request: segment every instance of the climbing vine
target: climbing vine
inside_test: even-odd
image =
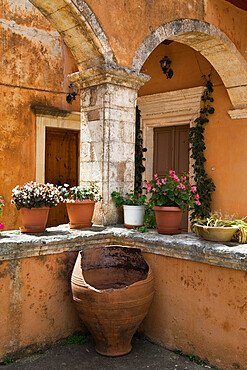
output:
[[[141,116],[140,111],[137,106],[136,109],[136,127],[135,148],[135,193],[142,194],[142,174],[145,170],[143,163],[145,160],[143,153],[147,151],[147,149],[143,148],[143,144],[142,131],[140,128],[140,118]]]
[[[209,115],[213,114],[215,110],[211,105],[214,100],[212,97],[213,90],[213,85],[211,81],[211,73],[207,76],[203,75],[202,77],[205,78],[206,84],[206,88],[201,98],[202,104],[199,117],[194,120],[195,126],[190,128],[189,139],[191,155],[190,156],[194,161],[192,166],[194,171],[194,181],[197,188],[199,195],[201,204],[199,207],[197,204],[191,216],[192,219],[198,216],[202,218],[209,217],[211,211],[211,207],[212,193],[215,189],[215,185],[212,179],[208,175],[205,170],[204,165],[206,161],[204,154],[205,148],[206,150],[204,134],[205,126],[209,121]]]

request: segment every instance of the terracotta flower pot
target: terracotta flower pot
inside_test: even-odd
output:
[[[21,208],[20,210],[23,226],[20,227],[20,231],[23,233],[40,233],[44,231],[45,231],[49,212],[50,208],[48,207],[43,207],[39,208],[33,208],[29,209],[25,208]]]
[[[68,215],[70,221],[69,225],[71,229],[76,229],[87,228],[92,226],[92,220],[94,209],[94,208],[96,201],[90,199],[86,199],[82,201],[76,200],[66,200],[66,204]]]
[[[163,234],[172,235],[181,233],[181,229],[180,231],[179,228],[181,221],[183,211],[178,207],[172,207],[154,206],[153,209],[155,212],[156,221],[157,225],[157,229],[158,233]]]
[[[80,316],[94,338],[96,345],[95,349],[100,354],[107,356],[120,356],[129,353],[132,349],[131,344],[131,340],[135,332],[147,313],[154,294],[154,284],[152,271],[142,256],[140,250],[136,248],[130,248],[119,246],[108,246],[110,247],[88,248],[79,253],[74,268],[71,279],[73,298]]]

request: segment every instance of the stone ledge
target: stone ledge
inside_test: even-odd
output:
[[[95,226],[89,229],[75,230],[70,230],[68,225],[62,225],[52,228],[48,228],[47,231],[41,234],[21,234],[17,231],[10,231],[2,232],[0,238],[0,261],[18,259],[43,255],[56,254],[71,251],[78,251],[85,247],[114,244],[126,245],[139,247],[143,252],[199,262],[217,266],[240,270],[247,271],[247,244],[241,245],[233,242],[224,244],[206,241],[201,239],[193,234],[187,233],[172,236],[166,235],[161,235],[152,230],[147,233],[142,234],[135,231],[126,229],[121,226],[109,226],[105,227]]]

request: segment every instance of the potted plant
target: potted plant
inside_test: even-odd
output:
[[[76,186],[70,188],[68,184],[64,184],[64,186],[60,187],[60,192],[66,204],[68,214],[70,222],[69,225],[71,229],[77,229],[91,227],[94,208],[96,202],[101,200],[102,198],[99,193],[99,189],[97,185],[93,184]]]
[[[136,193],[132,190],[123,197],[120,193],[116,191],[112,192],[111,196],[112,198],[115,202],[116,207],[119,208],[123,206],[124,214],[124,226],[127,228],[141,227],[144,223],[145,205],[146,201],[146,197],[147,196]]]
[[[151,181],[147,181],[147,192],[151,195],[150,202],[154,209],[157,225],[158,233],[165,234],[177,234],[181,232],[179,228],[182,216],[183,210],[189,210],[193,209],[195,204],[200,205],[199,196],[196,187],[189,182],[189,173],[180,175],[176,175],[175,171],[170,170],[163,179],[156,174]]]
[[[212,241],[225,242],[233,240],[237,241],[239,243],[246,243],[247,239],[247,223],[242,219],[234,219],[234,217],[223,218],[217,215],[218,214],[214,214],[209,217],[202,219],[193,219],[193,229],[196,235],[201,237],[207,240]]]
[[[60,203],[61,199],[60,193],[57,187],[52,184],[42,184],[35,182],[31,181],[26,183],[22,186],[17,185],[12,191],[12,196],[11,203],[15,205],[18,210],[20,210],[23,224],[24,225],[20,228],[21,232],[35,233],[39,233],[45,231],[47,221],[49,212],[49,209],[56,206]]]

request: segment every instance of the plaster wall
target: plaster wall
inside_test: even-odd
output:
[[[142,325],[142,329],[149,339],[171,350],[181,349],[185,354],[195,354],[221,369],[246,369],[247,334],[246,330],[247,314],[245,308],[247,300],[247,273],[200,263],[159,256],[145,253],[145,257],[153,269],[155,280],[155,296],[148,315]]]
[[[246,216],[247,202],[244,185],[246,177],[246,168],[245,164],[247,160],[246,146],[247,124],[247,119],[231,119],[227,112],[231,109],[231,103],[225,87],[216,71],[211,66],[207,60],[199,53],[187,46],[176,42],[167,45],[161,44],[154,50],[144,64],[141,71],[151,76],[151,80],[141,87],[138,95],[143,96],[189,88],[203,85],[206,82],[201,78],[202,74],[208,75],[211,72],[214,86],[214,91],[213,95],[214,101],[212,105],[215,109],[215,113],[209,117],[210,121],[206,126],[205,135],[206,150],[205,155],[207,160],[205,164],[208,175],[212,177],[217,189],[213,194],[212,211],[221,211],[223,215],[230,215],[234,214],[241,218]],[[164,55],[168,55],[172,62],[171,66],[174,72],[174,76],[169,81],[162,72],[159,61]],[[147,151],[146,156],[149,155]]]
[[[1,302],[0,309],[0,359],[3,359],[7,353],[17,353],[24,348],[29,352],[35,351],[50,343],[54,343],[58,340],[66,337],[77,331],[84,330],[83,326],[72,304],[72,297],[70,287],[70,279],[77,252],[64,253],[39,257],[19,259],[2,262],[0,262],[0,298]]]
[[[87,0],[87,4],[91,7],[99,21],[109,40],[119,65],[130,68],[135,52],[147,36],[161,25],[170,21],[183,18],[196,19],[211,23],[223,31],[233,42],[237,47],[242,55],[247,58],[246,51],[247,13],[224,0],[179,0],[171,4],[171,0],[135,0],[131,1],[121,0],[117,2],[113,0],[104,0],[100,1],[94,0]]]
[[[35,129],[36,119],[31,109],[31,105],[54,107],[67,110],[80,111],[79,97],[72,106],[68,105],[65,99],[70,83],[66,76],[78,70],[73,57],[57,32],[35,7],[25,0],[6,1],[0,3],[0,52],[1,56],[0,67],[0,97],[1,101],[0,116],[1,139],[0,148],[0,159],[1,163],[0,174],[1,181],[0,192],[6,203],[5,209],[2,218],[7,229],[12,229],[20,226],[19,214],[14,207],[10,205],[11,189],[18,184],[22,184],[27,181],[35,180],[35,151],[36,133]],[[15,86],[20,86],[26,88],[19,88]]]

